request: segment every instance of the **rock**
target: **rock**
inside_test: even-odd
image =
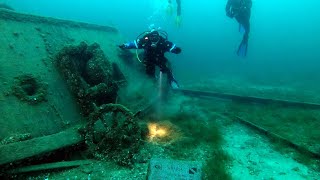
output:
[[[300,171],[299,167],[296,167],[292,168],[292,170],[297,172]]]
[[[13,34],[15,37],[19,37],[20,34],[17,32],[13,32]]]

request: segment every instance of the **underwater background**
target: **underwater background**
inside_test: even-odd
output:
[[[196,0],[182,0],[182,26],[178,29],[174,24],[174,16],[168,16],[165,11],[166,0],[141,0],[137,1],[125,0],[114,1],[94,0],[80,0],[76,2],[61,0],[50,1],[20,0],[5,1],[14,7],[17,11],[59,18],[105,25],[113,25],[129,40],[135,39],[137,35],[146,30],[150,24],[155,24],[155,26],[167,31],[171,40],[182,47],[183,53],[177,56],[169,55],[170,59],[174,66],[174,72],[181,85],[193,82],[203,78],[228,75],[242,78],[255,83],[274,85],[291,85],[306,90],[319,90],[317,83],[320,79],[319,70],[320,48],[320,16],[318,9],[319,2],[315,0],[273,0],[263,1],[253,0],[248,56],[244,59],[237,57],[236,52],[237,47],[242,37],[238,31],[238,24],[225,16],[225,0]]]
[[[242,38],[236,21],[227,17],[225,11],[226,0],[182,0],[182,24],[178,28],[175,23],[175,5],[173,14],[166,12],[167,0],[119,0],[115,1],[99,0],[0,0],[14,9],[14,11],[0,10],[1,41],[0,72],[0,115],[0,154],[4,152],[9,155],[0,157],[0,167],[4,164],[10,166],[0,170],[0,177],[8,172],[10,178],[23,179],[120,179],[144,179],[148,174],[148,165],[155,158],[202,162],[205,179],[320,179],[320,129],[320,97],[318,93],[320,89],[320,62],[320,27],[319,2],[315,0],[253,0],[248,54],[245,58],[237,56],[236,51]],[[134,51],[123,51],[117,47],[121,43],[133,40],[152,25],[167,32],[170,40],[183,49],[181,54],[166,54],[173,67],[173,72],[182,88],[169,93],[169,98],[163,102],[156,98],[163,92],[146,79],[143,65],[138,62]],[[51,134],[53,138],[47,148],[69,142],[76,146],[57,151],[51,150],[44,156],[20,163],[20,152],[10,151],[14,147],[19,147],[24,155],[42,149],[26,143],[32,141],[36,143],[42,138],[51,138]],[[48,164],[48,171],[19,175],[20,171],[32,171],[28,167],[33,165],[57,162],[77,163],[76,168],[53,172]],[[106,75],[99,70],[110,72],[111,66],[113,75],[107,78],[112,85],[102,82],[97,86],[95,75]],[[82,81],[88,90],[85,96],[77,91],[77,83]],[[108,112],[108,108],[120,109],[124,117]],[[143,116],[137,121],[126,122],[134,114]],[[80,70],[89,74],[89,78],[82,75],[74,77]],[[124,86],[112,89],[121,80],[126,81]],[[150,105],[151,113],[144,114],[144,108]],[[69,21],[60,21],[43,17],[51,17]],[[66,136],[62,133],[71,133],[74,137]],[[111,93],[102,90],[110,87]],[[96,104],[105,111],[100,112]],[[134,155],[128,157],[127,150]],[[23,13],[41,16],[28,16]],[[27,98],[21,97],[27,93]]]

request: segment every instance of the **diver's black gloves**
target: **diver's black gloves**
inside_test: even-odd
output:
[[[122,44],[118,46],[120,49],[125,50],[126,49],[126,45],[124,44]]]
[[[181,53],[182,49],[178,47],[174,48],[171,52],[177,54]]]

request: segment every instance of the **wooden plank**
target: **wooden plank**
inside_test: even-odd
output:
[[[15,174],[33,172],[38,171],[49,170],[67,168],[71,168],[89,164],[93,163],[95,161],[89,160],[79,160],[75,161],[67,161],[51,163],[42,164],[29,166],[19,168],[11,170],[7,173]]]
[[[55,134],[47,136],[36,138],[29,140],[0,146],[0,165],[2,165],[13,162],[21,160],[39,155],[51,152],[58,149],[68,147],[79,143],[85,141],[78,132],[77,127],[74,127],[62,132]]]
[[[182,89],[178,89],[173,92],[182,93],[189,96],[200,97],[198,98],[205,97],[212,97],[224,99],[227,99],[240,102],[249,103],[271,104],[278,104],[286,106],[295,107],[307,108],[314,109],[320,109],[320,104],[305,102],[293,101],[277,99],[266,98],[250,96],[241,96],[239,95],[222,93],[214,92],[201,91]]]
[[[115,27],[106,26],[91,24],[82,22],[78,22],[67,20],[58,19],[49,17],[44,17],[28,14],[19,13],[14,11],[10,11],[5,9],[0,9],[0,19],[21,22],[27,22],[39,24],[40,23],[53,25],[60,26],[66,26],[74,28],[79,28],[90,29],[114,33],[118,33],[118,31]]]
[[[293,148],[303,154],[309,155],[315,158],[320,159],[320,153],[315,152],[311,150],[293,142],[277,134],[267,130],[251,122],[245,120],[237,116],[236,115],[235,120],[236,120],[242,124],[243,124],[263,134],[276,139],[282,142],[288,146]]]

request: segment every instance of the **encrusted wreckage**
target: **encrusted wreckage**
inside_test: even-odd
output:
[[[83,115],[88,118],[88,123],[81,131],[84,135],[91,154],[95,157],[101,159],[109,158],[121,165],[128,166],[132,166],[134,154],[137,153],[142,142],[143,134],[137,121],[137,117],[127,108],[121,104],[117,104],[118,89],[126,84],[126,80],[116,63],[111,63],[106,57],[98,44],[87,45],[84,41],[78,46],[67,46],[60,51],[55,58],[56,65],[63,76],[81,108]],[[94,126],[100,119],[105,129],[100,133],[95,130]]]

